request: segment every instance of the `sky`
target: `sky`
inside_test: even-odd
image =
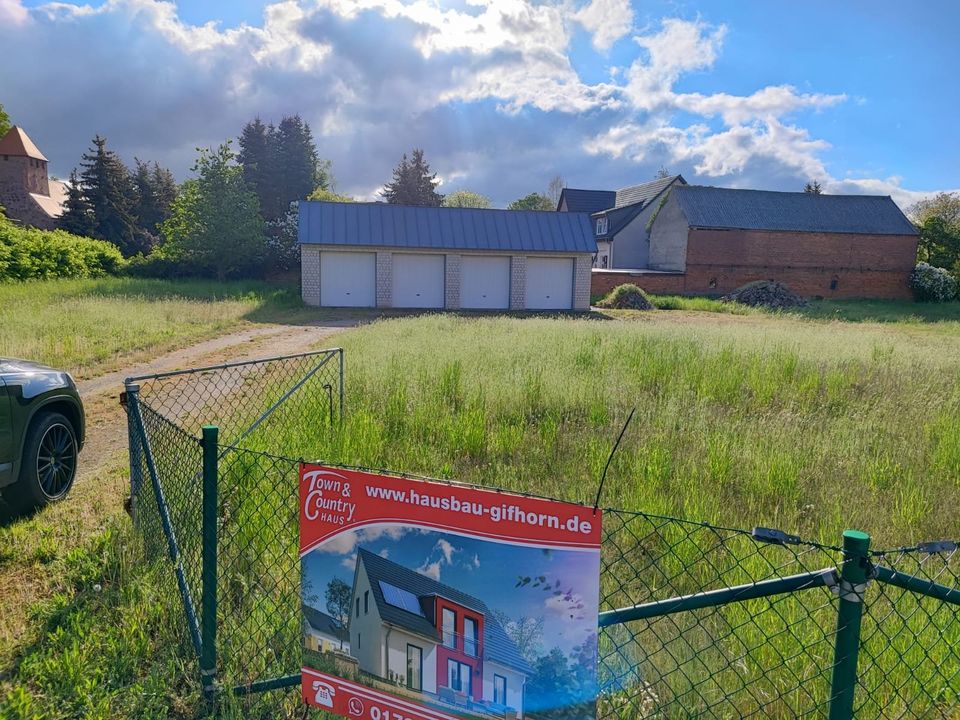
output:
[[[304,557],[304,587],[311,587],[318,597],[312,604],[325,613],[324,588],[336,576],[352,587],[358,546],[480,599],[492,610],[499,610],[515,621],[521,617],[544,618],[544,654],[555,646],[567,654],[597,630],[599,558],[596,552],[544,549],[500,543],[445,532],[391,525],[378,525],[371,528],[345,532],[320,546]],[[521,575],[542,576],[554,587],[559,580],[563,592],[572,591],[571,600],[527,585],[516,589],[517,577]],[[570,619],[571,606],[584,605],[574,619]]]
[[[180,180],[189,177],[197,149],[237,137],[244,123],[256,116],[274,122],[296,112],[311,124],[321,156],[332,160],[337,192],[374,200],[403,153],[419,146],[442,181],[440,192],[467,189],[485,194],[499,207],[530,192],[543,191],[557,174],[570,187],[612,189],[651,180],[661,166],[698,184],[796,191],[815,178],[826,191],[891,195],[904,208],[933,192],[960,189],[960,87],[955,74],[960,62],[960,2],[945,0],[906,5],[889,0],[770,2],[763,0],[539,0],[255,0],[161,2],[157,0],[97,0],[85,3],[0,0],[0,101],[51,161],[51,173],[65,178],[98,132],[131,165],[135,157],[169,166]]]

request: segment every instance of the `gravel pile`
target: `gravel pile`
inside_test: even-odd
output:
[[[803,307],[808,304],[805,299],[795,294],[783,283],[772,281],[756,281],[744,285],[721,298],[723,301],[734,302],[750,306],[777,309],[786,308]]]
[[[650,301],[642,289],[635,285],[631,284],[624,284],[618,286],[611,291],[604,299],[597,303],[597,307],[612,309],[655,310],[655,307]]]

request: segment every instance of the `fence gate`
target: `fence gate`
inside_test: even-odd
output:
[[[929,543],[886,551],[872,551],[868,535],[849,530],[835,547],[767,529],[742,530],[610,508],[605,512],[602,554],[598,718],[855,718],[960,717],[960,557],[954,542]],[[340,349],[130,378],[123,397],[128,416],[132,511],[149,553],[169,557],[206,695],[220,690],[239,695],[300,684],[301,653],[298,476],[300,459],[272,452],[290,447],[290,427],[309,438],[336,437],[344,417],[344,355]]]

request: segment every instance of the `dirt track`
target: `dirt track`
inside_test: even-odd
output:
[[[80,461],[78,483],[82,483],[114,460],[116,454],[126,449],[126,420],[118,401],[125,377],[157,373],[223,362],[243,361],[302,352],[327,346],[326,340],[338,333],[355,325],[355,321],[326,321],[318,324],[300,325],[270,325],[248,328],[161,355],[153,360],[77,383],[87,411],[87,440]]]

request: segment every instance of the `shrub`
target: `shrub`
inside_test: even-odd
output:
[[[633,284],[623,284],[616,287],[603,299],[597,303],[597,307],[616,309],[624,309],[651,310],[656,308],[641,288]]]
[[[721,298],[724,301],[737,303],[754,307],[764,307],[774,309],[798,307],[803,307],[808,304],[806,300],[792,292],[785,284],[775,281],[761,280],[748,283]]]
[[[911,274],[910,283],[916,300],[926,302],[947,302],[957,297],[957,280],[945,269],[933,266],[925,262],[919,262]]]
[[[125,262],[118,248],[111,243],[73,235],[61,230],[50,231],[20,226],[0,214],[0,280],[21,280],[63,278],[86,278],[117,274],[125,267]]]

